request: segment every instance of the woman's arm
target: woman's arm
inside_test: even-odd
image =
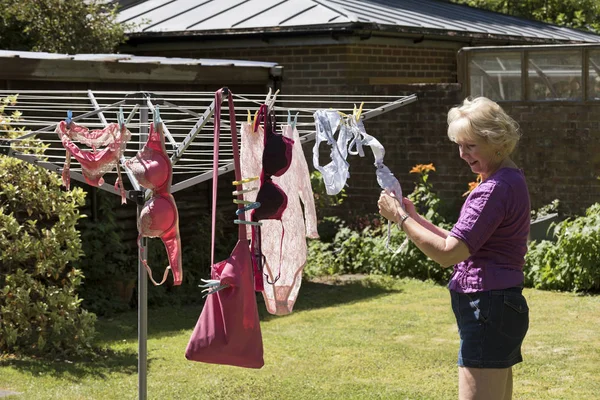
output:
[[[435,225],[419,214],[415,212],[415,216],[411,215],[409,216],[414,219],[416,221],[422,226],[433,233],[445,239],[449,236],[450,232],[442,228]]]
[[[418,214],[414,205],[408,198],[404,197],[402,200],[403,207],[409,215],[412,218],[425,228],[437,235],[445,239],[449,236],[449,231],[442,228],[438,227],[422,216]]]
[[[443,267],[451,266],[465,260],[470,256],[468,248],[462,241],[452,236],[446,231],[434,225],[430,222],[416,214],[418,218],[411,218],[409,213],[403,211],[398,200],[383,191],[378,202],[381,215],[387,219],[399,224],[400,228],[404,230],[411,241],[428,257],[439,264]],[[423,225],[423,221],[427,226]]]

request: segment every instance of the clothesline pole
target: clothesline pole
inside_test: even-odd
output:
[[[147,238],[141,238],[141,248],[138,249],[138,384],[139,400],[147,400],[147,328],[148,324],[147,311],[147,274],[143,264],[143,258],[147,253]],[[148,134],[148,107],[140,105],[140,118],[141,124],[139,128],[140,139],[138,148],[142,149],[147,138]],[[137,221],[140,221],[140,215],[144,205],[143,198],[138,198],[137,207]]]

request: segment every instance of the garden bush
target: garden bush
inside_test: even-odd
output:
[[[526,257],[526,264],[524,270],[526,277],[526,284],[540,289],[575,291],[592,291],[596,292],[600,290],[600,203],[596,203],[588,208],[583,216],[569,218],[556,224],[553,231],[556,242],[545,241],[531,242]]]
[[[66,191],[62,189],[59,176],[36,166],[2,155],[0,162],[0,353],[37,355],[83,355],[90,350],[95,331],[95,315],[82,309],[76,291],[82,280],[82,273],[71,264],[81,256],[81,242],[76,226],[80,217],[79,208],[84,202],[85,193],[80,189]],[[16,97],[0,99],[0,138],[15,138],[25,133],[21,130],[12,129],[11,125],[18,121],[20,116],[18,112],[8,115],[4,114],[5,105],[16,103]],[[45,147],[36,139],[19,143],[21,152],[41,154]]]
[[[350,226],[338,218],[324,218],[319,227],[320,234],[324,224],[327,228],[327,232],[334,231],[333,240],[314,240],[309,243],[309,255],[305,269],[307,277],[326,274],[358,273],[371,274],[382,274],[400,277],[408,277],[439,282],[447,282],[453,269],[443,268],[428,258],[410,241],[401,251],[397,251],[406,239],[406,234],[394,226],[390,232],[389,247],[387,243],[388,224],[377,215],[371,215],[359,219]],[[408,196],[414,203],[419,212],[435,224],[448,229],[451,227],[439,212],[440,201],[429,179],[429,174],[435,171],[433,164],[415,166],[410,172],[418,175],[414,191]],[[313,187],[316,196],[323,195],[318,188]],[[338,224],[336,229],[331,228],[331,224]]]

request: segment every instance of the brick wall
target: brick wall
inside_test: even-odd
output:
[[[452,213],[457,213],[463,201],[462,194],[475,177],[459,157],[457,147],[446,138],[446,111],[462,101],[460,85],[456,83],[456,50],[448,48],[407,47],[387,45],[374,45],[344,44],[340,45],[219,49],[154,54],[166,56],[201,57],[271,61],[284,65],[284,79],[281,86],[283,94],[327,94],[385,95],[400,96],[416,94],[419,101],[369,120],[365,124],[368,132],[378,138],[386,149],[386,163],[400,180],[406,193],[412,191],[414,178],[408,171],[415,164],[434,163],[438,171],[432,175],[432,182],[444,201],[444,206]],[[600,106],[576,104],[506,104],[505,109],[521,124],[524,135],[514,159],[526,172],[532,198],[532,207],[537,208],[559,197],[566,211],[579,212],[600,198],[600,182],[594,178],[600,174]],[[349,198],[342,212],[353,211],[357,213],[376,212],[376,201],[379,191],[375,178],[371,154],[363,159],[354,156],[349,160],[351,176],[347,190]],[[306,144],[305,152],[310,162],[311,144]]]
[[[456,82],[457,71],[456,62],[456,50],[448,48],[434,48],[380,45],[341,44],[343,45],[299,46],[253,48],[208,49],[180,52],[161,52],[160,55],[199,58],[217,58],[250,60],[276,62],[284,66],[284,81],[282,87],[286,94],[315,93],[347,93],[357,86],[380,84],[434,83],[447,83]]]

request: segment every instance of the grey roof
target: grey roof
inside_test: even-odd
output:
[[[173,33],[189,34],[194,32],[198,34],[221,31],[228,33],[266,31],[304,30],[317,26],[332,28],[340,24],[373,24],[382,30],[394,28],[408,33],[431,32],[447,35],[458,34],[505,38],[509,37],[528,38],[539,41],[578,42],[600,42],[599,35],[487,11],[466,6],[435,0],[144,0],[120,0],[124,6],[119,13],[119,21],[142,24],[132,32],[147,35]]]
[[[74,55],[38,52],[32,52],[5,50],[0,50],[0,59],[5,58],[17,58],[47,60],[66,60],[125,63],[140,64],[179,65],[214,66],[225,66],[248,67],[267,68],[269,69],[278,65],[277,63],[252,61],[217,59],[201,59],[139,56],[124,54],[78,54]]]

